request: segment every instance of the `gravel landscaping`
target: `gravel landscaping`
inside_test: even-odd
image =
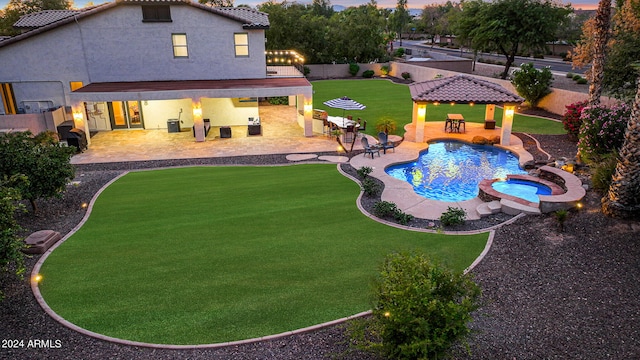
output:
[[[453,350],[452,357],[458,359],[603,359],[636,359],[640,351],[640,288],[637,281],[640,277],[640,222],[605,218],[600,211],[600,195],[589,189],[583,210],[571,211],[562,232],[553,215],[527,216],[497,229],[490,252],[471,273],[483,289],[483,304],[471,325],[475,332],[469,342],[470,354],[460,347]],[[0,348],[1,359],[296,359],[376,359],[371,355],[350,349],[342,325],[272,340],[214,349],[166,350],[113,344],[84,335],[68,329],[46,315],[35,300],[27,280],[22,281],[0,278],[6,291],[6,298],[0,305],[0,333],[3,339],[24,340],[24,348]],[[80,184],[69,186],[62,199],[40,201],[40,214],[22,214],[19,219],[26,233],[44,229],[53,229],[64,234],[76,226],[84,214],[83,203],[88,203],[99,188],[117,175],[128,169],[201,164],[271,164],[288,163],[283,154],[262,156],[87,165],[78,167],[76,179]],[[557,159],[574,157],[576,146],[560,135],[535,135],[543,149]],[[27,348],[28,340],[50,340],[53,348]],[[534,152],[535,141],[521,134],[527,148]],[[36,255],[26,261],[29,272],[37,260]],[[545,153],[535,152],[536,160],[547,161]],[[581,178],[588,184],[588,175],[580,174]]]

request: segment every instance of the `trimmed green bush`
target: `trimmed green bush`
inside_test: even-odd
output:
[[[380,69],[381,74],[385,76],[389,74],[390,70],[390,66],[388,65],[382,65]]]
[[[449,226],[463,224],[466,218],[466,213],[464,209],[458,208],[448,207],[446,212],[443,213],[440,218],[440,222],[445,226]]]
[[[357,169],[357,173],[360,179],[365,179],[373,170],[372,168],[367,166],[360,167],[362,168]]]
[[[354,63],[350,63],[349,66],[349,74],[350,74],[355,77],[358,73],[360,69],[360,67],[358,64]]]
[[[403,79],[407,80],[411,78],[411,74],[407,72],[403,72],[401,75]]]
[[[578,74],[574,74],[576,75],[573,75],[572,79],[575,81],[580,80],[578,79],[583,78]]]
[[[366,177],[362,182],[361,187],[364,193],[368,196],[373,196],[378,195],[380,191],[380,187],[374,180],[369,177]]]
[[[576,83],[579,84],[583,85],[588,83],[587,79],[583,78],[581,78],[577,80]]]
[[[573,73],[569,72],[566,74],[566,78],[572,79],[574,75]]]
[[[396,253],[388,255],[383,262],[380,273],[380,278],[375,285],[375,293],[376,303],[373,314],[382,342],[382,351],[389,359],[439,359],[455,341],[463,339],[471,332],[466,323],[472,320],[471,313],[479,307],[480,289],[469,276],[454,272],[431,260],[425,254],[415,253]]]
[[[374,75],[375,74],[373,70],[367,70],[363,72],[362,75],[365,78],[372,78]]]

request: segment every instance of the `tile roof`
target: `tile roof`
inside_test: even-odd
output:
[[[411,96],[414,101],[437,102],[474,103],[481,104],[520,103],[525,100],[516,94],[511,93],[503,87],[497,84],[470,76],[462,74],[450,77],[432,80],[409,85]]]
[[[263,88],[295,87],[306,86],[312,86],[306,78],[266,78],[264,79],[219,80],[194,80],[172,81],[151,81],[129,82],[113,82],[91,83],[72,92],[75,93],[87,93],[134,92],[159,91],[201,90],[239,89],[248,88],[254,89]]]
[[[18,21],[13,24],[14,27],[19,28],[35,28],[47,25],[71,16],[78,14],[82,12],[82,10],[45,10],[39,12],[31,13],[21,16]]]

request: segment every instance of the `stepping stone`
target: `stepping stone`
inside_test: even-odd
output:
[[[318,155],[314,154],[290,154],[286,156],[286,159],[290,161],[302,161],[307,160],[314,159],[318,157]]]
[[[502,210],[502,206],[499,201],[495,200],[494,201],[483,203],[479,205],[476,209],[476,210],[481,217],[482,217],[498,213]]]
[[[337,163],[344,163],[349,162],[349,158],[344,156],[332,156],[326,155],[328,156],[321,156],[317,159],[322,160]]]
[[[56,242],[61,239],[60,233],[52,230],[43,230],[32,233],[25,240],[26,248],[21,251],[30,254],[42,254],[48,249]]]

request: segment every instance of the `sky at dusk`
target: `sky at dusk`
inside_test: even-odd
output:
[[[575,2],[571,2],[572,6],[576,9],[593,9],[597,8],[598,0],[578,0]],[[408,4],[409,8],[416,8],[421,9],[426,5],[442,3],[447,1],[421,0],[408,0]],[[369,0],[334,0],[330,2],[333,5],[341,5],[346,7],[355,6],[366,4]],[[234,5],[246,4],[253,7],[266,1],[264,0],[234,0]],[[378,0],[379,7],[392,8],[396,7],[397,0]],[[75,7],[80,8],[86,6],[91,0],[74,0]],[[0,9],[6,7],[9,1],[10,0],[0,0]],[[97,4],[103,3],[108,1],[94,0],[92,3]],[[564,3],[569,3],[568,1],[563,0]],[[452,0],[452,2],[458,2],[460,1]],[[281,0],[276,0],[276,2],[281,2]],[[302,3],[306,1],[298,1]]]

